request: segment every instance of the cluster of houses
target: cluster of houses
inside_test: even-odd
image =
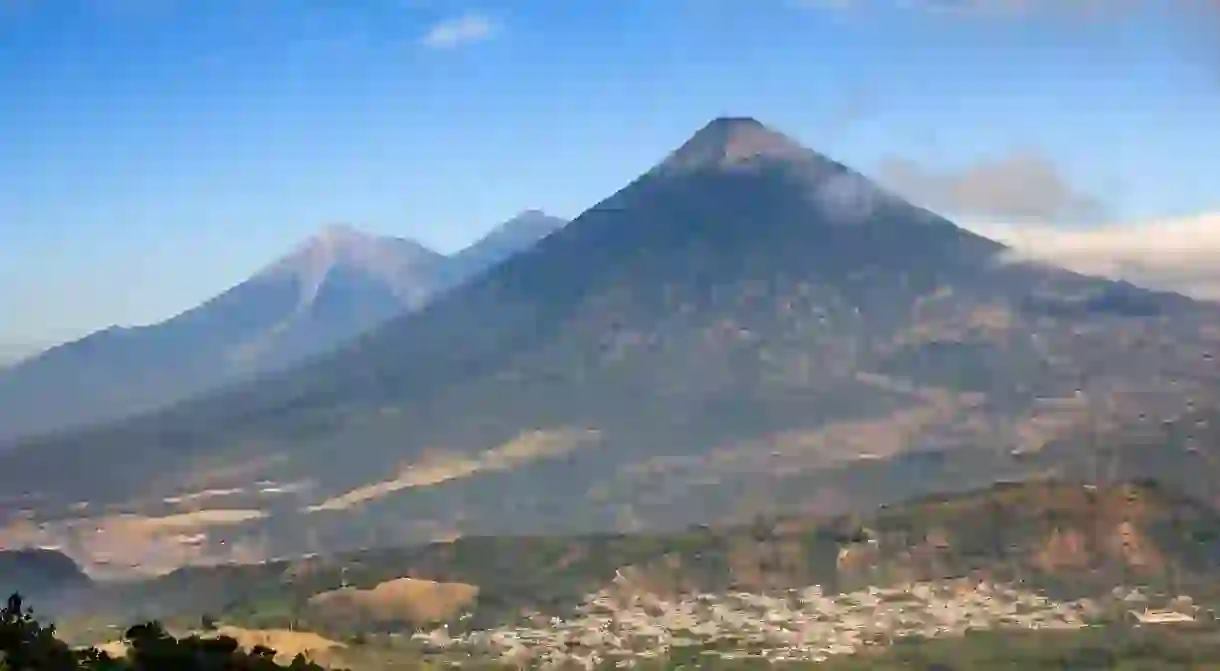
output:
[[[586,597],[570,618],[547,617],[534,613],[521,624],[451,636],[444,628],[416,635],[417,640],[436,653],[486,654],[505,662],[546,666],[575,664],[590,668],[609,660],[624,666],[677,653],[726,658],[756,657],[772,661],[820,661],[871,646],[888,645],[901,638],[962,635],[973,629],[1016,628],[1043,629],[1079,629],[1102,611],[1092,600],[1059,601],[1010,585],[959,581],[923,582],[885,589],[873,587],[857,592],[828,595],[818,585],[769,595],[739,592],[726,594],[696,593],[668,599],[635,589],[620,581]],[[1145,624],[1166,621],[1168,611],[1149,611],[1138,614]]]

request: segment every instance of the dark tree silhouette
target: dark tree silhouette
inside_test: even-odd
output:
[[[5,608],[0,613],[0,649],[6,668],[15,671],[23,671],[27,669],[66,670],[77,668],[76,660],[70,648],[55,637],[54,625],[43,626],[34,618],[32,610],[24,606],[22,597],[16,593],[8,598]]]
[[[276,651],[265,646],[256,646],[248,652],[242,651],[237,641],[228,636],[208,637],[191,636],[180,640],[168,633],[161,623],[154,621],[131,626],[123,637],[131,645],[127,657],[116,659],[97,649],[74,650],[56,637],[54,625],[43,625],[36,619],[32,610],[26,607],[20,595],[13,594],[0,614],[0,667],[7,671],[276,671],[284,669],[295,671],[323,671],[323,667],[298,654],[287,667],[275,662]]]

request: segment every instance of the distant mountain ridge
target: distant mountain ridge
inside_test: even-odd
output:
[[[249,542],[279,554],[396,544],[438,536],[664,528],[779,508],[840,512],[921,495],[1048,473],[1102,472],[1100,450],[1128,425],[1173,422],[1190,406],[1219,401],[1220,365],[1209,355],[1220,346],[1220,309],[1179,296],[1041,266],[1008,262],[1006,247],[899,199],[845,166],[748,117],[713,120],[649,170],[528,249],[326,355],[281,374],[111,427],[29,442],[0,458],[0,491],[21,492],[62,516],[82,497],[99,506],[122,503],[159,516],[179,510],[168,499],[216,489],[235,492],[223,503],[264,512],[265,516],[208,531],[213,548]],[[1176,461],[1163,478],[1214,472],[1207,462]],[[300,483],[293,497],[263,496],[259,482]],[[1220,491],[1201,477],[1190,494],[1209,500]],[[89,478],[117,458],[133,467]],[[75,463],[80,472],[51,472],[53,463]],[[1134,462],[1142,453],[1126,452],[1114,458]]]
[[[517,253],[530,247],[542,239],[566,225],[567,221],[536,209],[529,209],[521,212],[508,221],[498,226],[474,243],[450,256],[448,261],[446,274],[455,284],[482,273]]]
[[[563,224],[539,212],[516,223],[519,218],[503,224],[490,234],[491,242],[479,241],[451,259],[412,240],[366,234],[344,224],[330,225],[246,281],[201,304],[163,322],[145,327],[112,327],[50,349],[0,373],[0,444],[17,436],[109,420],[149,410],[222,386],[284,368],[350,339],[400,312],[418,309],[436,292],[457,283],[535,242],[544,228]]]

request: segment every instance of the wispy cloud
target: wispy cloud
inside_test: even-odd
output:
[[[1067,17],[1095,17],[1127,12],[1154,5],[1168,6],[1186,9],[1200,8],[1204,9],[1215,8],[1214,0],[789,0],[791,5],[804,8],[825,9],[847,9],[889,5],[896,7],[930,11],[967,16],[991,16],[996,17],[1051,13]]]
[[[1082,229],[1071,229],[1051,224],[978,222],[962,222],[967,228],[1013,247],[1010,260],[1049,262],[1081,273],[1125,280],[1148,287],[1175,291],[1201,299],[1220,300],[1220,214],[1205,214],[1192,217],[1136,223],[1113,224]]]
[[[434,49],[448,49],[489,39],[499,30],[497,25],[488,15],[472,12],[439,22],[431,27],[421,39],[421,44],[426,47]]]
[[[905,157],[889,157],[881,163],[878,177],[882,182],[906,198],[935,211],[950,215],[1004,219],[1068,221],[1078,222],[1097,219],[1103,215],[1104,208],[1096,198],[1075,188],[1066,178],[1050,158],[1035,151],[1023,151],[981,160],[958,170],[933,170]]]

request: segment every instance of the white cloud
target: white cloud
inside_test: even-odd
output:
[[[1077,272],[1125,280],[1152,288],[1171,290],[1202,299],[1220,300],[1220,214],[1206,214],[1185,218],[1074,229],[1047,224],[1010,224],[991,222],[963,222],[964,227],[1013,247],[1013,260],[1035,260],[1053,263]]]
[[[425,47],[437,49],[445,49],[486,40],[493,36],[497,29],[496,25],[488,16],[478,13],[469,13],[434,24],[422,38],[421,42]]]
[[[875,187],[872,182],[853,172],[843,172],[820,181],[817,189],[813,195],[816,202],[824,214],[831,222],[843,224],[854,224],[866,221],[871,217],[887,195]]]
[[[952,215],[987,217],[1028,221],[1050,220],[1063,221],[1096,220],[1104,208],[1097,199],[1076,189],[1061,172],[1052,159],[1038,152],[1025,150],[984,158],[955,170],[941,171],[930,169],[905,157],[891,156],[882,161],[878,176],[881,181],[905,197],[932,210]]]

